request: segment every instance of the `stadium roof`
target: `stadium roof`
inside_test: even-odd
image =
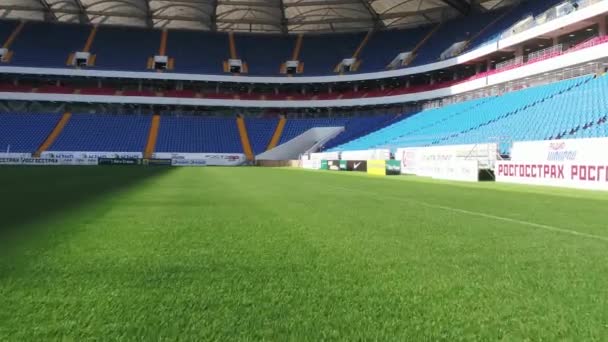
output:
[[[227,31],[278,32],[315,32],[364,30],[372,28],[412,27],[437,22],[459,15],[465,15],[472,11],[486,11],[511,4],[518,0],[0,0],[0,16],[4,18],[140,26],[163,28],[176,28]]]

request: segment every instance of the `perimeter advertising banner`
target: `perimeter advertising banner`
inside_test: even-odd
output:
[[[401,168],[403,174],[411,174],[431,177],[435,176],[434,170],[439,162],[447,164],[458,161],[477,161],[480,169],[493,169],[495,163],[498,159],[498,145],[494,143],[488,144],[461,145],[403,148],[398,149],[395,155],[396,159],[401,160]]]
[[[386,175],[386,160],[371,160],[367,161],[367,173],[373,175],[382,175],[382,176]]]
[[[321,169],[321,160],[311,160],[306,159],[302,160],[302,168],[308,169],[317,170]]]
[[[340,171],[347,171],[348,169],[347,161],[345,160],[340,160],[340,164],[339,165]]]
[[[246,157],[244,154],[230,153],[154,153],[154,159],[184,160],[193,160],[196,162],[174,162],[174,166],[239,166],[246,163]]]
[[[367,161],[365,160],[360,160],[358,161],[347,161],[347,171],[366,172],[367,172]]]
[[[98,165],[98,158],[25,158],[11,157],[9,158],[0,158],[0,165],[13,165],[36,166],[91,166]]]
[[[400,175],[401,173],[401,162],[398,160],[387,160],[386,163],[386,175]]]
[[[327,161],[328,169],[328,170],[335,171],[340,171],[340,160],[329,160],[331,161]]]
[[[608,138],[591,138],[587,139],[574,139],[539,141],[517,142],[513,144],[511,160],[498,162],[495,172],[497,182],[501,182],[564,187],[597,190],[608,190]]]
[[[323,170],[329,170],[328,161],[326,160],[321,160],[320,169]]]
[[[595,190],[608,190],[608,163],[597,163],[591,162],[587,163],[569,162],[558,163],[554,162],[542,162],[536,163],[528,162],[502,161],[497,163],[495,174],[497,182],[564,187]]]

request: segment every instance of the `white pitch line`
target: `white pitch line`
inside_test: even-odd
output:
[[[396,197],[392,196],[381,195],[371,192],[362,190],[333,186],[329,186],[339,190],[353,192],[394,200],[412,203],[431,208],[455,212],[472,216],[480,217],[532,227],[542,229],[549,231],[561,233],[608,242],[608,237],[590,234],[544,224],[537,223],[500,216],[484,213],[430,203],[409,198]]]

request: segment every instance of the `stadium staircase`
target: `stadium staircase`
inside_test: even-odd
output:
[[[244,118],[240,115],[238,115],[236,121],[237,119],[237,125],[239,133],[240,139],[242,145],[243,151],[248,161],[254,161],[254,156],[246,126]]]
[[[281,139],[287,120],[285,116],[281,115],[271,139],[266,149],[267,151],[272,149],[276,147]]]
[[[33,154],[34,157],[40,157],[42,153],[46,151],[50,148],[60,135],[65,127],[71,119],[72,114],[66,111],[48,136],[40,146]]]
[[[148,159],[152,157],[156,149],[156,145],[158,138],[158,134],[160,127],[160,115],[156,114],[152,116],[150,128],[146,145],[144,152],[144,158]]]

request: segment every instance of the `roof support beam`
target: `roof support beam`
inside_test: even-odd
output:
[[[374,22],[374,29],[377,29],[385,27],[384,23],[381,19],[379,15],[374,9],[371,4],[368,0],[360,0],[363,5],[370,14]]]
[[[210,29],[213,31],[217,31],[217,10],[219,2],[218,0],[212,0],[212,13],[210,19]]]
[[[86,9],[81,0],[74,0],[74,1],[80,12],[79,16],[79,20],[81,24],[86,24],[90,23],[90,20],[87,14]]]
[[[284,34],[288,34],[288,21],[286,17],[285,5],[284,0],[279,0],[279,4],[281,13],[281,24],[280,22],[281,28],[281,32]]]
[[[471,5],[464,0],[440,0],[443,2],[456,10],[463,15],[467,15],[470,13],[471,9]]]
[[[151,11],[149,0],[140,0],[143,1],[145,12],[146,10],[146,24],[149,28],[153,28],[154,26],[154,22],[152,17],[153,15]]]
[[[51,21],[52,20],[57,21],[58,19],[55,13],[52,9],[51,7],[46,0],[38,0],[41,5],[43,8],[44,12],[45,20]]]

